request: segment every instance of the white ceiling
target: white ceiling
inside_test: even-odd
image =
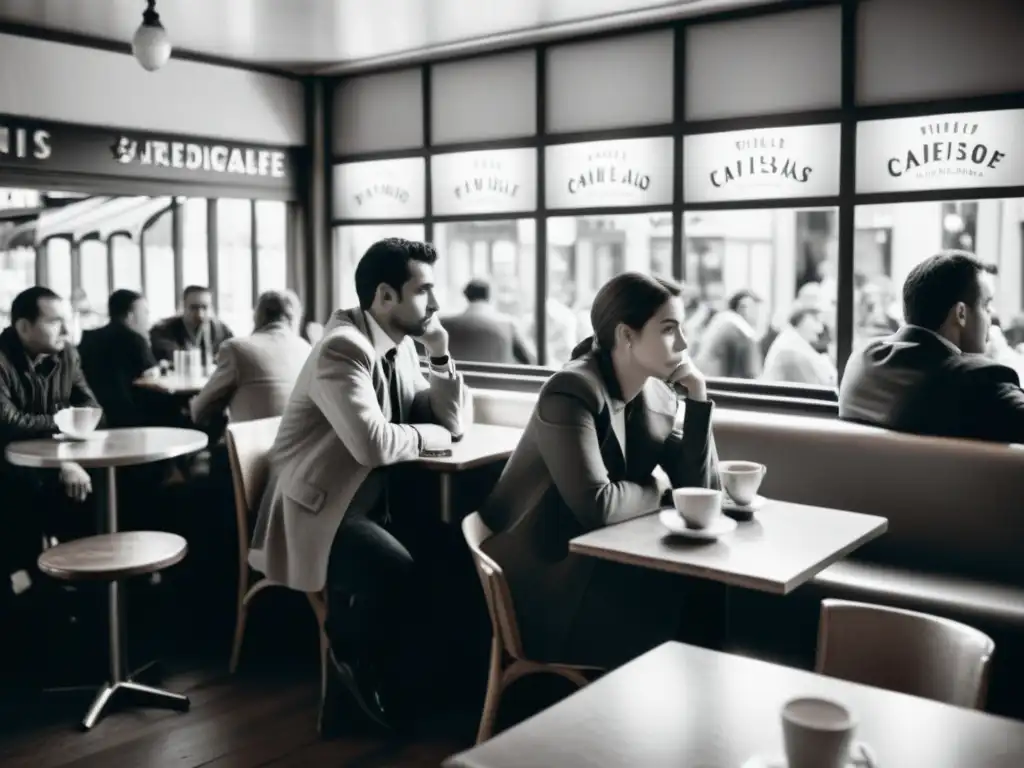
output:
[[[782,0],[499,0],[158,0],[157,10],[175,46],[183,50],[243,62],[303,72],[331,73],[435,56],[446,55],[637,24],[741,6],[772,3]],[[128,43],[141,20],[145,0],[0,0],[0,20]]]

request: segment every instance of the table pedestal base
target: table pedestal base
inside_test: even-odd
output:
[[[135,698],[138,705],[168,708],[183,712],[189,710],[190,702],[187,696],[148,686],[129,680],[108,684],[99,691],[82,722],[82,729],[87,731],[91,729],[102,716],[110,703],[115,699],[115,694],[126,693]]]

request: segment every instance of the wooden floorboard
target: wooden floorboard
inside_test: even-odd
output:
[[[469,746],[465,735],[473,723],[425,725],[413,740],[400,743],[361,738],[321,739],[317,733],[318,680],[309,670],[271,671],[251,670],[230,678],[221,665],[167,675],[160,686],[189,694],[192,705],[188,713],[138,709],[114,711],[87,734],[77,729],[90,697],[60,697],[23,720],[0,730],[0,766],[6,768],[296,768],[330,766],[341,768],[435,768],[448,756]]]

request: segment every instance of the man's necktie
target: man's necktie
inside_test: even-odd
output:
[[[396,362],[397,348],[393,348],[383,357],[382,365],[387,381],[388,394],[390,402],[391,410],[390,420],[394,423],[400,423],[402,415],[397,373],[395,364]]]

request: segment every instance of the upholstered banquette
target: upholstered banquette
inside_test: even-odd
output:
[[[807,665],[813,656],[817,602],[829,595],[915,609],[963,621],[992,634],[997,643],[995,677],[1006,663],[1015,666],[1024,633],[1024,446],[1006,446],[982,442],[913,436],[826,418],[717,408],[714,414],[714,431],[720,458],[756,460],[769,467],[761,492],[766,497],[880,515],[889,519],[889,532],[845,560],[827,569],[810,585],[785,598],[734,594],[730,608],[737,642],[756,651],[787,645]],[[536,397],[520,393],[483,391],[475,393],[475,419],[480,422],[522,426],[529,417]],[[993,698],[1001,686],[995,680]],[[996,708],[1007,711],[1006,701]]]

